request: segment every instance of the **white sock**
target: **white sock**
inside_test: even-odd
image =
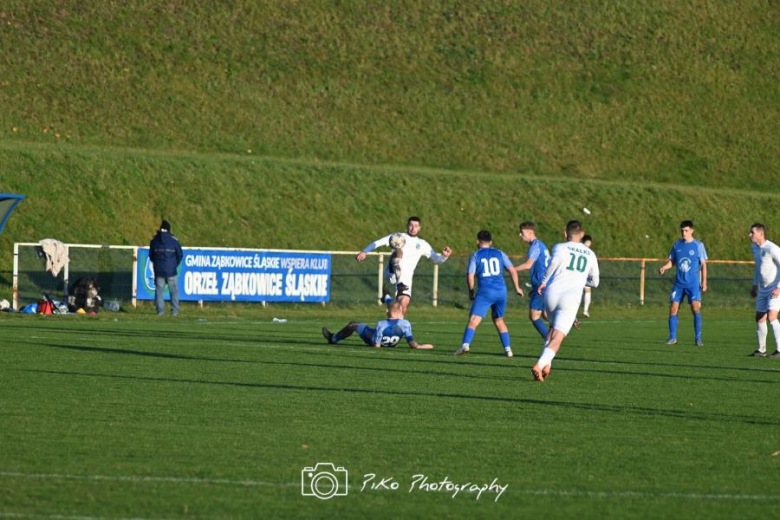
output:
[[[545,366],[550,365],[552,361],[556,354],[555,351],[547,347],[545,347],[537,362],[538,366],[543,369]]]
[[[757,322],[757,328],[758,350],[760,352],[766,352],[766,341],[768,333],[768,329],[766,321],[761,322]]]
[[[769,323],[772,327],[775,339],[776,346],[776,350],[780,352],[780,320],[776,319],[773,321]]]
[[[470,348],[470,344],[468,343],[463,343],[461,349],[468,350]]]
[[[589,307],[591,303],[591,294],[590,292],[586,292],[585,291],[583,300],[584,302],[584,312],[587,313],[589,312]]]

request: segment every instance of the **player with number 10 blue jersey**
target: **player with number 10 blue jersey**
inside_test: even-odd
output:
[[[486,230],[482,230],[477,234],[478,244],[478,250],[470,256],[467,272],[467,280],[470,297],[473,301],[470,312],[470,318],[463,337],[462,346],[456,351],[455,355],[462,355],[468,353],[477,328],[480,323],[490,308],[492,319],[500,337],[503,348],[507,357],[512,357],[509,334],[504,318],[506,306],[507,292],[503,274],[504,269],[509,271],[517,295],[523,296],[523,291],[519,286],[517,273],[508,257],[504,252],[492,247],[492,234]]]

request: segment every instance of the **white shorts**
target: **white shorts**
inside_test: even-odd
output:
[[[545,306],[552,328],[560,331],[567,335],[575,322],[582,296],[582,291],[578,290],[561,292],[552,292],[548,289],[545,293]]]
[[[756,300],[756,312],[765,313],[769,311],[780,312],[780,297],[772,298],[771,291],[759,291]]]
[[[397,288],[399,283],[403,284],[408,288],[403,293],[411,298],[412,292],[413,271],[407,275],[402,269],[402,275],[398,281],[393,274],[386,273],[388,274],[386,280],[389,286],[390,293],[395,295],[397,298],[398,294]]]

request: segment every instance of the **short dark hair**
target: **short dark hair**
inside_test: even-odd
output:
[[[492,241],[492,235],[490,231],[486,230],[482,230],[478,232],[477,237],[478,241],[486,243]]]
[[[410,216],[407,221],[407,224],[414,221],[421,223],[421,221],[419,217],[415,216]]]
[[[585,234],[582,239],[582,242],[591,241],[592,243],[592,238],[589,234]]]
[[[532,221],[524,221],[522,222],[521,222],[519,227],[521,231],[530,229],[535,231],[536,227],[536,224]]]
[[[766,236],[766,228],[764,224],[755,222],[757,223],[752,224],[751,229],[756,229],[761,231],[764,236]]]
[[[690,227],[692,230],[694,227],[693,221],[689,220],[683,220],[680,225],[680,229],[687,227]]]
[[[572,220],[567,223],[566,229],[566,233],[569,235],[581,232],[583,231],[583,227],[581,222],[577,220]]]

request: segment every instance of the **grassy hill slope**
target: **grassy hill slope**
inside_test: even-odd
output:
[[[9,266],[11,241],[35,241],[47,237],[75,243],[147,244],[162,218],[168,219],[184,245],[277,248],[358,250],[373,239],[403,227],[408,214],[419,215],[423,221],[423,235],[438,249],[449,243],[461,255],[473,250],[476,232],[483,227],[493,231],[496,244],[511,253],[524,254],[526,246],[517,239],[517,223],[528,218],[540,221],[540,235],[550,243],[556,242],[567,219],[581,218],[596,241],[596,248],[602,256],[665,256],[681,219],[694,218],[698,236],[706,242],[711,258],[749,259],[747,229],[754,220],[764,221],[771,231],[780,228],[780,216],[765,209],[777,207],[780,195],[745,191],[603,181],[585,181],[517,175],[398,167],[380,167],[235,156],[40,145],[0,144],[0,168],[7,173],[0,180],[0,190],[24,194],[30,197],[19,206],[0,239],[3,266]]]
[[[119,3],[9,0],[0,11],[0,140],[211,152],[516,173],[535,176],[646,181],[774,190],[772,174],[780,170],[780,77],[780,14],[775,1],[755,0],[730,4],[708,0],[669,3],[547,2],[365,1],[192,3],[179,1]]]

